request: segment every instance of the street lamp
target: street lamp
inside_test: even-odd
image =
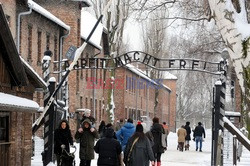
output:
[[[225,77],[227,76],[228,63],[227,59],[229,58],[229,54],[226,48],[221,52],[222,61],[221,59],[220,64],[220,71],[224,71],[223,72],[221,75]]]

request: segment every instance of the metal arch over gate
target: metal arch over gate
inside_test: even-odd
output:
[[[157,58],[151,55],[141,51],[131,51],[114,58],[81,58],[76,62],[78,63],[74,66],[74,70],[89,69],[106,69],[111,70],[120,67],[126,66],[126,65],[131,63],[138,62],[145,64],[145,65],[157,70],[161,71],[180,70],[185,70],[203,72],[215,75],[220,75],[223,70],[223,63],[221,62],[212,62],[198,59],[184,58]],[[67,70],[70,64],[68,60],[65,60],[61,62],[54,62],[55,64],[62,63],[63,68],[61,72]],[[58,73],[61,71],[54,71],[54,73]],[[111,64],[115,64],[112,67]]]
[[[179,70],[183,70],[203,72],[215,75],[226,76],[227,63],[226,61],[214,62],[197,59],[185,58],[158,58],[151,55],[147,53],[140,51],[131,51],[114,58],[79,58],[73,69],[75,70],[90,69],[102,69],[113,70],[116,68],[122,67],[132,63],[138,62],[157,70],[162,71]],[[218,152],[217,148],[221,149],[218,143],[219,139],[219,127],[223,127],[219,123],[222,119],[220,115],[221,111],[219,108],[221,104],[220,103],[220,98],[218,98],[218,94],[220,94],[222,89],[221,86],[216,86],[216,94],[213,111],[212,112],[212,126],[213,130],[212,133],[212,144],[211,161],[211,165],[219,165],[216,163],[223,163],[223,158],[217,159],[217,157],[221,155],[222,151]],[[62,72],[67,71],[70,65],[69,60],[65,60],[61,62],[54,62],[55,64],[62,63],[63,68],[62,71],[55,71],[52,73],[58,73]]]

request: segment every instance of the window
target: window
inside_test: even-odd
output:
[[[95,117],[97,120],[97,114],[98,106],[97,99],[95,99]]]
[[[58,40],[56,35],[54,38],[54,61],[57,61],[58,59]]]
[[[31,63],[32,61],[32,27],[30,24],[28,27],[28,54],[27,61]]]
[[[103,119],[101,117],[101,116],[102,112],[101,114],[102,107],[102,103],[100,99],[99,101],[99,120]]]
[[[80,78],[83,79],[83,69],[81,69],[80,72]],[[81,59],[83,59],[83,52],[81,55]]]
[[[38,47],[37,52],[38,56],[37,61],[37,65],[41,65],[41,59],[42,55],[41,48],[42,41],[41,40],[42,33],[43,32],[39,31],[37,33],[38,36],[37,41],[37,49]]]
[[[88,98],[86,96],[85,101],[85,108],[88,108]]]
[[[80,96],[80,108],[83,108],[83,98],[84,97]]]
[[[90,102],[90,108],[93,112],[93,99],[91,97]]]
[[[79,74],[79,70],[77,70],[76,79],[76,93],[79,93],[80,84],[79,83],[80,80],[79,77],[80,79]]]
[[[46,50],[50,50],[50,35],[51,34],[47,33],[46,38]]]
[[[81,37],[80,36],[80,19],[78,19],[77,22],[77,46],[80,46]]]
[[[0,115],[0,142],[9,142],[9,113],[1,112]]]

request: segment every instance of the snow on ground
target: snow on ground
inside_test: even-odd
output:
[[[162,156],[162,166],[210,166],[211,160],[211,130],[206,130],[206,136],[207,136],[204,142],[203,143],[203,149],[202,147],[203,152],[199,152],[195,151],[195,142],[193,141],[190,142],[190,149],[189,151],[185,151],[183,152],[177,151],[177,137],[176,133],[170,133],[168,137],[168,149]],[[39,137],[35,137],[35,156],[34,156],[32,161],[31,162],[31,166],[42,166],[42,159],[41,154],[43,147],[43,140],[38,138]],[[80,165],[79,164],[79,144],[75,143],[77,150],[75,154],[76,166]],[[91,166],[96,166],[97,162],[98,154],[95,154],[95,159],[91,161]],[[52,166],[57,165],[52,163],[49,165]]]

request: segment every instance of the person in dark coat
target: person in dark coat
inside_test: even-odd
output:
[[[159,118],[155,117],[153,119],[153,125],[151,129],[152,135],[153,133],[154,140],[154,144],[152,148],[153,148],[154,156],[157,161],[157,165],[161,165],[161,154],[164,153],[164,147],[162,145],[162,134],[166,134],[165,133],[163,126],[160,124],[159,123]]]
[[[102,120],[99,126],[98,132],[100,137],[100,138],[104,137],[104,134],[103,136],[104,132],[106,126],[105,121]]]
[[[120,143],[122,147],[123,152],[125,148],[128,140],[134,133],[135,131],[135,127],[133,123],[133,120],[129,118],[122,128],[116,132],[116,135],[117,139]]]
[[[149,140],[147,136],[146,137],[143,131],[143,126],[140,124],[139,123],[136,127],[136,131],[135,132],[131,138],[129,138],[127,145],[124,151],[124,160],[123,160],[126,166],[149,166],[149,161],[151,161],[152,166],[155,164],[154,160],[154,156],[152,148]]]
[[[197,125],[194,131],[194,135],[196,143],[196,152],[198,149],[198,147],[200,152],[202,152],[202,141],[203,141],[202,137],[203,135],[205,139],[205,131],[203,127],[201,122],[198,122],[198,127]],[[198,145],[200,142],[200,149],[199,146]]]
[[[62,148],[66,150],[68,152],[70,152],[70,145],[73,145],[73,140],[69,126],[67,120],[62,120],[59,125],[59,127],[55,130],[54,135],[54,152],[56,155],[57,165],[60,165],[60,157],[62,153]]]
[[[186,129],[187,134],[185,138],[185,150],[189,150],[190,144],[189,143],[191,139],[190,133],[191,134],[190,122],[186,122],[186,124],[184,128]]]
[[[94,145],[95,139],[99,138],[98,137],[98,133],[96,129],[92,127],[91,126],[91,122],[87,117],[82,123],[82,127],[78,129],[78,130],[75,135],[75,139],[79,139],[80,141],[80,149],[79,154],[80,162],[80,166],[90,166],[91,164],[91,160],[94,159]]]
[[[114,134],[114,129],[111,127],[110,127],[105,130],[105,132],[104,137],[98,140],[95,146],[94,147],[95,152],[99,154],[98,160],[97,163],[98,166],[120,166],[120,155],[122,150],[119,141],[118,141],[113,138]]]

